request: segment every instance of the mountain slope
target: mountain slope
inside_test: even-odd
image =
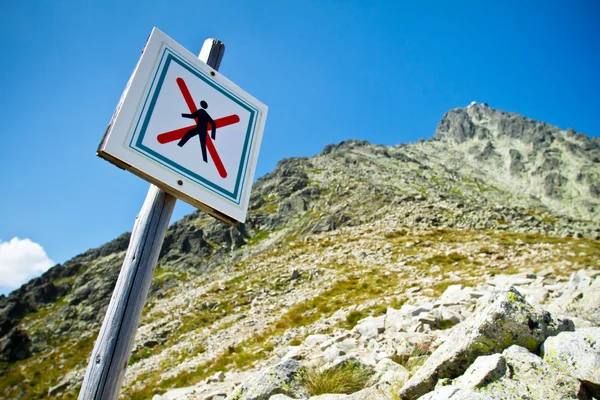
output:
[[[443,117],[432,140],[388,147],[352,140],[328,146],[316,157],[282,160],[273,171],[255,182],[247,223],[230,228],[198,211],[173,224],[168,230],[130,362],[123,393],[124,398],[147,398],[162,390],[196,382],[219,370],[242,371],[267,360],[276,348],[315,331],[326,330],[343,323],[352,306],[363,310],[386,302],[406,300],[411,288],[437,296],[451,283],[477,284],[497,274],[552,267],[558,279],[581,267],[598,267],[600,227],[600,146],[598,140],[481,105],[452,110]],[[0,300],[0,369],[3,376],[0,393],[4,398],[75,397],[129,241],[127,234],[99,248],[89,251],[55,267]]]

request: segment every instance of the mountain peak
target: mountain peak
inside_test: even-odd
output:
[[[597,150],[599,140],[577,132],[571,128],[564,130],[548,123],[537,121],[516,113],[500,111],[490,107],[485,103],[477,103],[473,101],[469,106],[462,108],[456,108],[449,111],[443,116],[436,129],[434,136],[434,140],[457,143],[463,143],[470,140],[516,139],[528,145],[533,145],[535,151],[549,145],[557,139],[562,142],[571,142],[585,150]]]
[[[545,123],[532,120],[519,114],[500,111],[490,107],[485,103],[472,102],[469,106],[462,108],[456,108],[449,111],[443,116],[436,129],[433,139],[461,143],[471,139],[488,140],[498,136],[504,136],[527,141],[539,139],[545,135],[560,131],[558,128]]]

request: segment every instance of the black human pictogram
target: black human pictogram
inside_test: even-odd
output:
[[[215,122],[207,112],[205,109],[209,106],[205,101],[201,101],[200,104],[201,108],[191,114],[183,113],[181,117],[195,119],[196,121],[196,126],[188,131],[178,143],[178,146],[183,147],[189,139],[197,135],[199,136],[202,153],[203,162],[208,162],[207,157],[206,138],[209,122],[211,127],[211,138],[216,141],[216,126]]]

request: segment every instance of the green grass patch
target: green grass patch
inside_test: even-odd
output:
[[[367,314],[363,311],[359,311],[355,310],[349,313],[346,317],[346,325],[347,329],[351,329],[355,326],[356,326],[358,321],[362,319],[366,318]]]
[[[400,237],[406,236],[408,233],[409,232],[405,229],[399,229],[401,230],[396,230],[391,232],[385,233],[384,236],[387,239],[394,239]]]
[[[267,238],[270,236],[271,232],[265,231],[259,231],[257,234],[252,237],[247,239],[246,244],[251,246],[256,244],[262,240]]]
[[[7,363],[0,364],[0,369],[4,372],[0,381],[0,398],[18,398],[23,400],[47,398],[48,388],[57,384],[66,372],[78,366],[85,366],[91,355],[97,331],[88,337],[74,342],[67,342],[56,348],[55,354],[51,356],[26,359],[11,364]],[[77,393],[73,391],[64,393],[61,398],[66,399],[73,399],[77,398]],[[57,367],[62,363],[62,369]]]
[[[468,257],[462,254],[454,252],[447,254],[439,254],[426,258],[424,261],[429,264],[434,264],[439,266],[443,268],[449,266],[466,261]]]

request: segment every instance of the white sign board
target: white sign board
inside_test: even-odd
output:
[[[99,156],[155,184],[164,190],[228,223],[244,222],[268,108],[207,65],[156,28],[152,32],[98,150]]]

